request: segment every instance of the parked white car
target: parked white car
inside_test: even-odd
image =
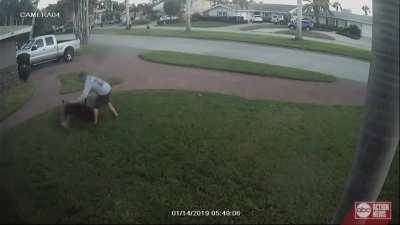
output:
[[[283,15],[272,15],[271,18],[271,22],[277,24],[283,24],[285,20]]]
[[[262,16],[258,15],[256,15],[252,17],[251,22],[254,23],[262,23],[263,21],[263,20]]]
[[[178,20],[178,17],[174,16],[168,16],[164,15],[166,16],[161,16],[158,21],[159,24],[164,24],[173,23]]]

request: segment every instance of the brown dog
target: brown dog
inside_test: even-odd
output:
[[[79,103],[65,103],[63,99],[62,101],[62,108],[60,122],[61,126],[65,128],[69,128],[70,119],[72,118],[76,118],[83,121],[88,121],[93,122],[94,120],[94,112],[93,108],[87,105],[85,100],[85,104]]]

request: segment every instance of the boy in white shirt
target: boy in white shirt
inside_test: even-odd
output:
[[[111,85],[99,78],[94,76],[89,76],[84,73],[80,73],[79,78],[85,83],[84,85],[84,89],[81,96],[74,102],[80,102],[87,98],[88,94],[92,91],[96,93],[97,95],[96,99],[95,100],[93,112],[94,112],[94,124],[96,125],[98,122],[99,109],[104,106],[107,105],[114,115],[116,117],[120,116],[119,115],[115,108],[110,101],[111,89],[112,91]]]

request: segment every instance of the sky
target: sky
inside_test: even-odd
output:
[[[331,0],[331,2],[338,1],[341,3],[343,8],[347,9],[351,9],[353,13],[359,14],[363,14],[361,7],[364,5],[368,5],[372,10],[372,0]],[[290,4],[295,5],[297,4],[297,0],[261,0],[261,1],[265,3],[282,4]],[[55,3],[59,0],[39,0],[39,8],[43,8],[47,6],[49,4]],[[150,0],[129,0],[130,3],[136,3],[134,4],[145,2],[150,2]],[[120,2],[124,2],[124,0],[116,0]],[[260,0],[256,0],[254,1],[259,2]]]

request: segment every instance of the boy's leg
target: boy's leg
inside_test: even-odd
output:
[[[93,109],[94,115],[94,124],[97,125],[98,121],[99,109],[95,108]]]
[[[115,117],[118,117],[119,115],[117,111],[114,106],[113,106],[111,102],[107,102],[109,103],[107,104],[110,110],[111,110]]]

